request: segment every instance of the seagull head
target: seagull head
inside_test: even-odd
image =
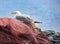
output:
[[[19,11],[15,11],[10,14],[18,15],[21,15],[21,12]]]

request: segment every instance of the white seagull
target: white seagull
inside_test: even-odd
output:
[[[25,23],[40,23],[42,22],[35,21],[32,19],[31,19],[29,15],[23,14],[19,11],[15,11],[10,14],[14,14],[16,19],[24,22]]]

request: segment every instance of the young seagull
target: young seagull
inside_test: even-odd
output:
[[[21,21],[26,24],[30,24],[34,26],[32,27],[36,26],[32,24],[36,23],[41,23],[37,21],[34,21],[34,20],[30,18],[30,16],[25,14],[21,14],[21,12],[17,11],[15,11],[10,14],[14,14],[16,19]]]

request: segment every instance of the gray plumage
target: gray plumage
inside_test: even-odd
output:
[[[33,20],[27,17],[20,16],[16,16],[16,19],[21,21],[25,23],[29,23],[28,24],[32,22],[33,22]]]

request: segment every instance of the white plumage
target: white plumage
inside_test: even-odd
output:
[[[15,11],[10,14],[13,14],[16,16],[18,16],[29,17],[30,19],[30,16],[25,14],[23,14],[19,11]]]
[[[41,23],[37,21],[35,21],[32,19],[31,19],[29,15],[23,14],[22,13],[18,11],[15,11],[10,14],[14,14],[17,20],[23,21],[25,23],[30,23],[34,22],[37,23]]]

